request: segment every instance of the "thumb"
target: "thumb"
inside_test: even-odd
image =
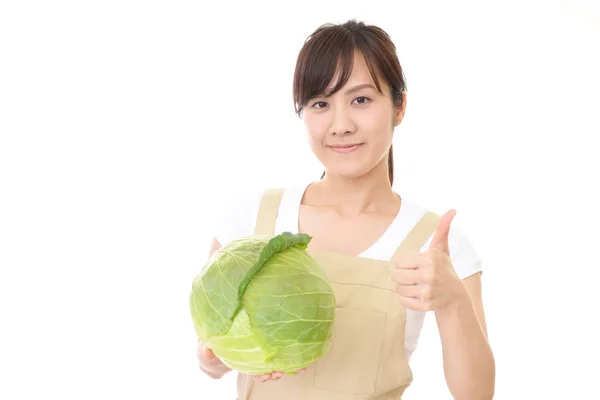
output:
[[[450,225],[453,219],[456,214],[456,210],[450,210],[443,215],[438,222],[437,228],[429,247],[430,250],[434,249],[442,251],[449,255],[449,249],[448,238],[450,229]]]
[[[204,359],[208,361],[212,361],[217,358],[213,351],[207,347],[205,347],[203,353]]]

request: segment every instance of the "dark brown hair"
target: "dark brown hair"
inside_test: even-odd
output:
[[[355,50],[359,51],[363,56],[378,90],[382,92],[378,78],[378,74],[389,85],[394,107],[398,108],[402,106],[403,99],[402,95],[406,88],[406,83],[402,68],[398,59],[395,46],[386,32],[377,26],[369,25],[352,19],[342,24],[325,24],[316,29],[306,40],[298,55],[293,82],[293,97],[296,114],[301,117],[304,108],[310,99],[322,95],[329,96],[342,88],[351,75]],[[392,147],[390,147],[388,158],[389,183],[393,184],[394,172]],[[331,92],[325,92],[339,66],[340,72],[339,78]]]

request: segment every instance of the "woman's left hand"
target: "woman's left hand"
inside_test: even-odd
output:
[[[428,250],[423,253],[410,254],[398,257],[394,260],[396,268],[392,273],[391,278],[395,284],[395,290],[399,295],[401,304],[410,309],[420,311],[438,311],[458,303],[465,296],[466,288],[456,273],[450,259],[448,236],[452,220],[457,211],[451,210],[441,217]]]

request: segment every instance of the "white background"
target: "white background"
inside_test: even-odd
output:
[[[197,1],[120,1],[4,1],[0,12],[0,399],[234,399],[233,376],[217,382],[204,377],[197,368],[196,343],[187,302],[191,283],[206,259],[216,209],[236,192],[318,178],[321,171],[306,142],[303,124],[293,113],[291,86],[296,55],[306,37],[321,24],[355,18],[382,26],[394,39],[408,82],[408,109],[395,137],[396,190],[434,211],[458,210],[456,221],[466,230],[484,261],[484,296],[491,341],[497,361],[497,399],[600,399],[598,384],[598,251],[600,215],[598,190],[600,115],[600,17],[598,1],[446,1],[280,2],[269,5],[259,2],[201,4]],[[415,379],[405,399],[448,399],[435,320],[430,314],[412,361]]]

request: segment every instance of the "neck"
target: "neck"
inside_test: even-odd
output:
[[[392,189],[389,178],[387,156],[369,172],[363,176],[350,178],[337,175],[330,173],[326,173],[323,179],[313,184],[314,188],[312,195],[307,199],[307,203],[311,203],[333,207],[341,214],[357,215],[366,212],[376,212],[387,209],[391,206],[395,207],[399,199]]]

